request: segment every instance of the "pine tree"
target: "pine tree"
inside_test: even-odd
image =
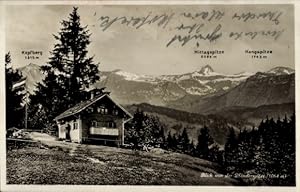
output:
[[[167,149],[170,150],[174,148],[174,145],[172,136],[170,131],[169,130],[168,134],[166,142],[167,142]]]
[[[195,156],[195,147],[193,139],[188,145],[187,152],[187,154],[192,155],[190,156]]]
[[[183,153],[187,153],[188,151],[189,146],[190,142],[187,132],[187,130],[188,129],[184,128],[181,134],[180,136],[179,134],[178,143],[179,150],[183,152]]]
[[[213,140],[209,133],[208,127],[204,126],[205,127],[200,130],[200,133],[198,137],[198,143],[196,147],[196,155],[201,158],[206,159],[208,159],[209,153],[209,147],[213,142]]]
[[[226,141],[225,146],[224,163],[226,167],[228,172],[232,172],[236,171],[235,168],[237,165],[237,156],[238,142],[236,137],[235,132],[233,128],[230,128],[229,130],[229,134]]]
[[[244,172],[247,170],[252,169],[253,165],[254,151],[254,147],[251,136],[251,133],[245,130],[241,131],[240,130],[237,141],[237,152],[236,161],[237,159],[236,169],[240,172]]]
[[[25,95],[24,92],[24,87],[20,87],[13,89],[13,84],[20,81],[23,78],[21,72],[12,68],[11,63],[11,56],[9,52],[5,55],[5,67],[6,89],[6,128],[9,128],[14,126],[19,127],[23,126],[22,120],[23,120],[24,109],[21,105]]]
[[[162,145],[164,141],[164,132],[163,126],[162,124],[157,116],[149,116],[145,124],[147,124],[146,129],[145,127],[146,136],[145,134],[146,143],[152,146],[159,147],[157,146],[162,146]]]
[[[209,160],[220,164],[221,166],[223,163],[223,152],[221,151],[219,146],[218,146],[215,142],[209,150],[208,160],[209,158]]]
[[[179,148],[178,145],[179,147],[178,139],[174,133],[172,137],[173,149],[175,151],[180,152]]]
[[[283,174],[287,176],[283,184],[286,185],[294,186],[296,182],[296,147],[295,149],[296,141],[295,129],[296,124],[295,119],[295,113],[293,113],[290,118],[290,119],[289,123],[288,121],[287,123],[286,116],[283,122],[283,129],[286,135],[283,140],[285,144],[286,145],[281,147],[285,148],[284,160],[284,163],[280,164],[285,167],[281,169]]]
[[[127,123],[125,131],[125,136],[126,142],[131,143],[132,143],[134,148],[137,149],[139,148],[139,145],[142,145],[146,143],[146,136],[148,133],[147,134],[146,124],[147,116],[144,114],[145,113],[137,108],[133,118],[131,121],[132,122]]]
[[[161,148],[165,148],[166,144],[166,140],[164,132],[165,129],[163,125],[162,124],[159,132],[159,137],[158,135],[159,139],[159,143]]]
[[[45,74],[45,78],[43,82],[39,84],[34,96],[30,97],[31,103],[31,120],[37,119],[37,115],[40,114],[47,115],[40,119],[44,121],[36,124],[43,124],[51,122],[55,116],[72,106],[85,99],[86,90],[100,78],[98,74],[98,64],[93,64],[93,57],[88,57],[88,52],[87,48],[90,43],[89,39],[90,35],[89,31],[86,26],[82,28],[80,21],[80,17],[78,14],[78,8],[74,7],[72,12],[69,16],[68,20],[63,20],[61,23],[62,27],[58,35],[54,35],[54,37],[57,42],[54,46],[54,48],[49,59],[49,62],[41,67],[42,72]]]

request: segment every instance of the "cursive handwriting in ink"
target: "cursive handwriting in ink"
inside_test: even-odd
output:
[[[212,10],[211,12],[205,11],[195,13],[185,12],[181,14],[183,16],[187,18],[191,18],[193,20],[198,18],[209,21],[216,20],[214,21],[219,21],[225,14],[226,13],[218,10]]]
[[[180,42],[182,47],[183,46],[184,46],[189,42],[193,40],[207,40],[210,42],[216,41],[218,39],[222,36],[221,28],[222,28],[221,24],[218,24],[215,29],[211,32],[206,34],[200,33],[200,28],[198,29],[198,33],[194,35],[174,35],[172,39],[167,43],[166,47],[170,46],[172,44],[176,41]],[[176,29],[180,30],[185,28],[184,27],[182,24],[181,26]],[[205,25],[199,25],[202,27]],[[199,33],[201,34],[198,34]]]
[[[234,39],[235,40],[241,39],[242,37],[246,37],[251,39],[252,40],[259,36],[267,37],[271,37],[275,40],[276,40],[281,36],[284,31],[285,30],[277,30],[279,31],[273,30],[275,31],[267,30],[263,30],[261,31],[255,31],[243,32],[245,31],[239,32],[230,32],[229,37]]]
[[[181,30],[188,30],[188,33],[194,32],[199,33],[202,27],[203,29],[204,25],[203,23],[199,24],[196,24],[196,23],[192,25],[186,25],[182,24],[178,27],[177,27],[174,29]]]
[[[259,13],[248,12],[246,13],[240,13],[242,14],[235,13],[232,17],[233,21],[235,19],[240,21],[246,22],[250,20],[264,20],[262,19],[268,20],[275,23],[277,26],[280,22],[279,19],[282,14],[282,12],[274,11],[275,12],[267,11],[269,12]]]
[[[159,27],[165,28],[174,16],[174,13],[168,14],[166,14],[152,15],[152,12],[149,12],[147,16],[141,17],[129,17],[123,16],[119,17],[111,18],[108,16],[102,16],[98,19],[100,22],[100,27],[102,28],[102,32],[106,30],[113,25],[113,24],[118,22],[123,25],[135,27],[137,29],[138,29],[146,25],[157,24],[158,28]]]

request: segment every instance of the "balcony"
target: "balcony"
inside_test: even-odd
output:
[[[117,128],[113,128],[99,127],[91,127],[90,130],[90,134],[93,135],[102,135],[117,136],[119,135],[119,130]]]

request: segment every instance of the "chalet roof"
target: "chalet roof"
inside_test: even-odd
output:
[[[55,121],[62,119],[76,114],[87,108],[89,106],[105,97],[109,98],[112,102],[116,105],[131,118],[134,117],[120,105],[115,102],[108,94],[102,94],[104,95],[100,95],[88,100],[81,102],[70,108],[56,117],[54,120],[57,120]]]

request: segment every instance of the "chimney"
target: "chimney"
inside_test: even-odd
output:
[[[90,93],[90,99],[93,99],[94,97],[94,93],[95,95],[94,90],[91,90]]]

